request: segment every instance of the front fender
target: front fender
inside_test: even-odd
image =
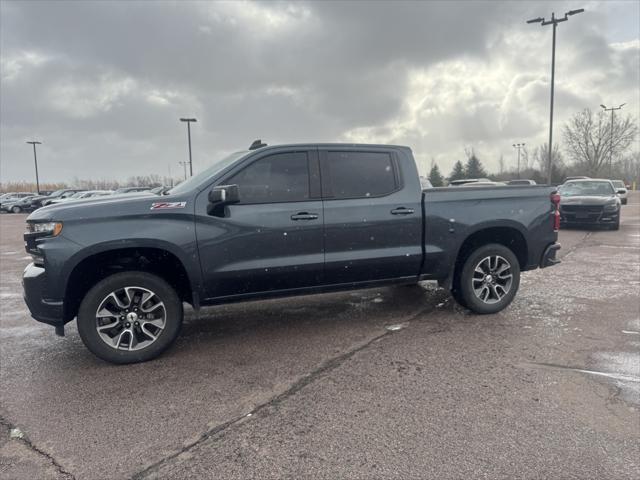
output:
[[[167,251],[176,257],[182,264],[188,276],[192,293],[200,293],[202,282],[197,249],[195,239],[187,245],[178,245],[164,240],[151,238],[129,238],[123,239],[106,241],[88,246],[74,253],[63,265],[60,277],[66,285],[72,272],[80,263],[94,255],[125,249],[135,249],[150,248]]]

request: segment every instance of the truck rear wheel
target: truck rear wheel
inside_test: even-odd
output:
[[[159,355],[173,343],[179,332],[183,317],[182,304],[174,289],[160,277],[144,272],[131,271],[112,275],[102,280],[89,290],[80,305],[77,321],[80,337],[88,349],[98,357],[111,363],[122,364],[141,362],[153,359]]]
[[[514,298],[519,286],[520,276],[520,268],[518,260],[511,250],[501,244],[488,244],[478,248],[469,255],[463,266],[456,285],[454,298],[458,300],[461,305],[479,314],[490,314],[499,312],[508,306]]]

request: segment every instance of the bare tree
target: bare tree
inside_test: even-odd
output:
[[[541,173],[544,178],[548,178],[548,143],[544,143],[536,147],[533,152],[533,165],[537,164]],[[564,169],[564,159],[562,153],[558,144],[554,144],[552,154],[552,165],[555,170],[559,171]]]
[[[501,153],[499,160],[499,174],[502,175],[503,175],[505,168],[504,156]]]
[[[563,132],[567,153],[576,164],[588,175],[597,176],[609,162],[610,154],[615,160],[626,152],[634,140],[638,130],[636,123],[631,116],[622,117],[621,115],[615,116],[612,127],[610,117],[601,110],[595,114],[587,108],[573,116],[565,126]]]
[[[621,159],[618,167],[623,178],[627,182],[631,184],[635,182],[637,188],[640,183],[640,151],[635,151]]]

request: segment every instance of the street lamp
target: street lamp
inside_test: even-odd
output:
[[[181,123],[182,122],[187,122],[188,140],[189,158],[190,176],[194,175],[193,174],[192,163],[191,142],[190,127],[191,122],[196,122],[198,121],[194,118],[180,118]]]
[[[617,107],[608,108],[602,104],[600,105],[605,112],[611,111],[611,116],[610,139],[610,145],[609,172],[609,176],[612,177],[612,164],[613,142],[613,136],[614,114],[614,110],[620,110],[627,103],[624,103]]]
[[[552,13],[551,20],[546,20],[542,17],[535,18],[527,21],[528,24],[539,23],[543,26],[549,25],[553,25],[552,50],[551,81],[550,110],[550,114],[548,154],[548,182],[551,186],[552,178],[551,166],[553,145],[552,141],[553,123],[554,89],[555,65],[555,55],[556,33],[557,24],[568,20],[568,17],[577,14],[584,12],[584,9],[579,9],[575,10],[571,10],[564,15],[564,17],[558,18],[555,17],[555,13]]]
[[[36,141],[26,141],[27,144],[32,144],[33,146],[34,160],[35,165],[36,183],[36,188],[37,194],[40,194],[39,187],[38,167],[37,164],[36,145],[41,144],[42,144],[42,142]]]
[[[517,177],[519,180],[520,176],[520,159],[521,149],[524,148],[525,144],[526,143],[516,143],[518,144],[513,144],[513,148],[517,148],[518,153],[517,172]]]

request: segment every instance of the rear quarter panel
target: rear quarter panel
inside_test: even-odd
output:
[[[461,246],[469,236],[484,229],[494,227],[510,227],[519,231],[525,238],[528,252],[526,269],[536,268],[546,247],[557,240],[557,233],[553,231],[552,206],[549,195],[557,189],[547,186],[502,186],[498,187],[449,187],[428,189],[423,192],[425,219],[425,260],[423,268],[423,278],[431,278],[441,280],[447,279],[452,272]]]

